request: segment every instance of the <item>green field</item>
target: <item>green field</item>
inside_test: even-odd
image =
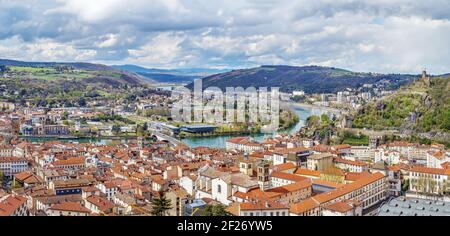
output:
[[[95,76],[95,72],[91,71],[83,70],[74,70],[63,72],[58,71],[52,67],[28,67],[13,66],[9,67],[12,72],[16,73],[20,76],[28,76],[32,78],[49,81],[54,81],[58,79],[74,80],[87,78]],[[110,76],[118,77],[113,72]]]

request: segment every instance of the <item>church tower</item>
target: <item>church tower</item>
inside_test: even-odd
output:
[[[263,161],[257,165],[257,178],[260,189],[264,191],[270,187],[269,176],[269,168],[270,166],[268,162],[267,161]]]

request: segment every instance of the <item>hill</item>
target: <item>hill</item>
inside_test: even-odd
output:
[[[20,68],[28,68],[29,73],[33,73],[45,68],[50,69],[46,72],[54,72],[50,75],[56,77],[60,76],[63,80],[68,70],[62,71],[52,70],[56,68],[62,68],[71,69],[72,71],[85,72],[84,76],[76,78],[81,82],[92,83],[104,83],[105,86],[110,85],[114,86],[123,85],[139,85],[152,82],[135,73],[110,67],[105,65],[99,64],[76,62],[71,63],[49,62],[29,62],[12,60],[0,59],[0,66],[14,67],[20,71]],[[35,68],[38,70],[30,70],[29,68]]]
[[[214,74],[221,73],[228,71],[228,70],[209,69],[199,68],[175,69],[151,69],[134,65],[114,65],[113,68],[114,68],[131,72],[138,74],[146,78],[162,83],[189,83],[196,79],[200,78]]]
[[[30,103],[39,106],[71,106],[74,104],[84,104],[85,100],[108,98],[116,99],[123,98],[141,92],[146,92],[150,89],[146,86],[148,80],[137,74],[121,70],[98,64],[82,63],[29,62],[16,61],[10,60],[0,60],[0,100],[13,102],[23,104]]]
[[[403,87],[394,93],[384,99],[369,104],[358,111],[354,118],[353,126],[356,128],[367,128],[379,130],[384,129],[396,129],[402,131],[402,133],[408,132],[414,134],[426,134],[429,138],[434,136],[449,137],[450,127],[450,77],[431,78],[430,83],[421,80],[417,81],[411,85]]]
[[[211,86],[215,86],[224,89],[227,87],[241,87],[245,88],[250,87],[279,87],[282,92],[291,92],[295,90],[303,90],[308,93],[333,93],[344,90],[346,88],[356,88],[367,83],[376,83],[383,80],[387,80],[393,89],[397,88],[404,84],[410,83],[416,76],[412,75],[407,75],[391,74],[387,75],[370,73],[364,73],[354,72],[342,69],[330,67],[310,66],[299,67],[289,66],[263,66],[256,68],[239,70],[213,75],[203,78],[203,87],[206,88]],[[194,84],[189,84],[187,87],[192,89]]]

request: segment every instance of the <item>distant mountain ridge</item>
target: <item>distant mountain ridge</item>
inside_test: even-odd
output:
[[[114,65],[111,67],[118,69],[124,70],[136,73],[149,79],[162,83],[189,83],[196,79],[200,78],[214,74],[226,72],[230,70],[224,69],[218,69],[196,68],[174,69],[161,69],[147,68],[135,65]]]
[[[386,80],[390,82],[393,88],[397,88],[404,84],[410,83],[419,75],[385,74],[354,72],[347,70],[332,67],[310,66],[305,66],[301,67],[280,65],[278,66],[267,65],[249,69],[234,70],[229,72],[212,75],[202,79],[203,84],[203,88],[214,86],[223,90],[227,87],[279,87],[282,92],[291,92],[295,90],[303,90],[308,93],[335,93],[343,90],[347,88],[356,88],[364,84],[376,83],[382,80]],[[190,84],[186,86],[192,89],[194,84]]]

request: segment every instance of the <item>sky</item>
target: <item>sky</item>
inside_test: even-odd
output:
[[[419,73],[425,67],[431,74],[450,73],[450,5],[448,0],[431,0],[427,1],[405,0],[249,0],[54,0],[0,0],[0,58],[34,61],[79,61],[111,64],[134,64],[151,68],[245,68],[263,65],[316,65],[336,67],[365,72],[396,73]]]

